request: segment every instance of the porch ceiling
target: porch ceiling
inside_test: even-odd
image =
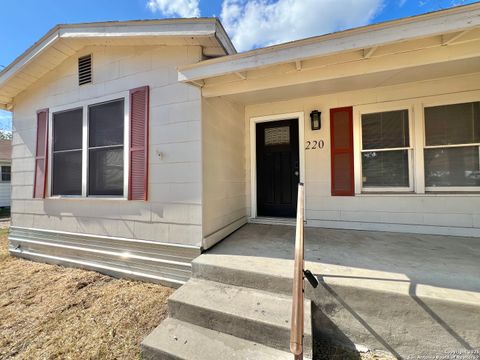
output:
[[[381,46],[368,50],[363,49],[304,60],[297,63],[280,64],[254,69],[237,74],[226,74],[204,80],[201,84],[203,97],[226,96],[239,103],[250,104],[304,97],[364,88],[372,88],[443,77],[480,72],[480,26],[456,37],[447,43],[444,36],[435,36],[407,41]]]
[[[480,57],[419,66],[396,70],[390,70],[373,73],[355,75],[315,81],[291,85],[281,86],[265,89],[249,91],[244,91],[223,96],[231,101],[247,105],[287,100],[314,96],[318,96],[326,94],[396,85],[404,83],[423,81],[427,80],[466,74],[480,73]]]

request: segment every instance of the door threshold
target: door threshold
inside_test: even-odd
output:
[[[296,219],[294,218],[271,217],[270,217],[258,217],[254,218],[249,218],[248,221],[250,223],[257,224],[276,225],[280,225],[295,226],[296,224]]]

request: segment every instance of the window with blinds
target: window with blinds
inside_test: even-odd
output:
[[[409,117],[408,110],[397,110],[393,111],[366,114],[362,114],[361,118],[362,140],[361,156],[362,176],[362,187],[364,190],[373,189],[384,189],[389,188],[399,190],[412,190],[412,185],[410,180],[411,172],[411,153],[409,127]]]
[[[424,151],[425,185],[427,190],[445,187],[455,190],[456,187],[462,190],[469,187],[480,187],[480,102],[472,102],[459,104],[425,107],[425,147]]]

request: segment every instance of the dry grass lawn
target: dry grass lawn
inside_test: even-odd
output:
[[[37,263],[10,257],[7,248],[7,230],[0,230],[0,359],[136,359],[140,358],[139,347],[141,340],[159,324],[167,316],[167,299],[173,290],[159,285],[110,278],[93,272]]]

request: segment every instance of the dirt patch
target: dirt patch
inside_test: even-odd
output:
[[[395,360],[395,357],[382,351],[371,351],[360,353],[356,351],[348,350],[346,349],[326,341],[319,343],[315,344],[315,354],[312,360]]]
[[[167,315],[167,299],[174,290],[163,286],[133,281],[115,279],[94,272],[36,263],[21,259],[13,258],[8,255],[7,230],[0,230],[0,359],[8,358],[19,359],[140,359],[139,348],[141,340],[157,326]]]

